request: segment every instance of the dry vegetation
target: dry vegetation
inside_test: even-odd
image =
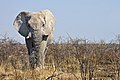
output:
[[[120,80],[120,39],[119,37],[115,43],[111,42],[110,43],[106,43],[103,41],[96,43],[90,42],[86,40],[76,39],[75,40],[68,38],[71,40],[64,41],[60,41],[53,44],[49,46],[49,49],[46,56],[45,62],[45,68],[43,69],[39,69],[39,68],[32,70],[30,69],[28,59],[27,50],[24,44],[19,43],[14,40],[5,37],[2,39],[0,39],[0,80]]]

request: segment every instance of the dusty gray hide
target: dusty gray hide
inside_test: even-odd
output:
[[[26,12],[24,11],[19,13],[16,18],[13,24],[15,28],[21,35],[25,37],[26,45],[28,49],[29,59],[30,66],[33,68],[38,67],[44,67],[45,54],[46,54],[48,44],[52,43],[53,39],[53,35],[54,29],[55,20],[54,16],[50,10],[43,10],[39,12]]]

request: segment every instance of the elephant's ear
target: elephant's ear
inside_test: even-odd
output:
[[[25,16],[30,12],[20,12],[17,16],[13,23],[13,25],[15,28],[22,36],[27,37],[29,32],[27,21],[27,17]]]
[[[42,13],[44,16],[43,21],[44,19],[45,23],[43,26],[44,26],[44,30],[45,34],[46,34],[50,35],[54,30],[55,19],[54,16],[50,10],[43,10],[39,12]]]

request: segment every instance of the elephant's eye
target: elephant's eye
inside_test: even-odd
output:
[[[43,23],[42,26],[43,27],[46,25]]]

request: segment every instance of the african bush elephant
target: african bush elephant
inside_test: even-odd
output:
[[[25,37],[26,44],[28,51],[29,57],[29,61],[31,68],[40,67],[44,67],[45,54],[46,54],[48,44],[52,43],[53,39],[53,35],[55,22],[55,18],[51,11],[49,10],[43,10],[39,12],[26,12],[24,11],[19,13],[14,21],[13,26],[14,24],[15,29],[23,36]]]

